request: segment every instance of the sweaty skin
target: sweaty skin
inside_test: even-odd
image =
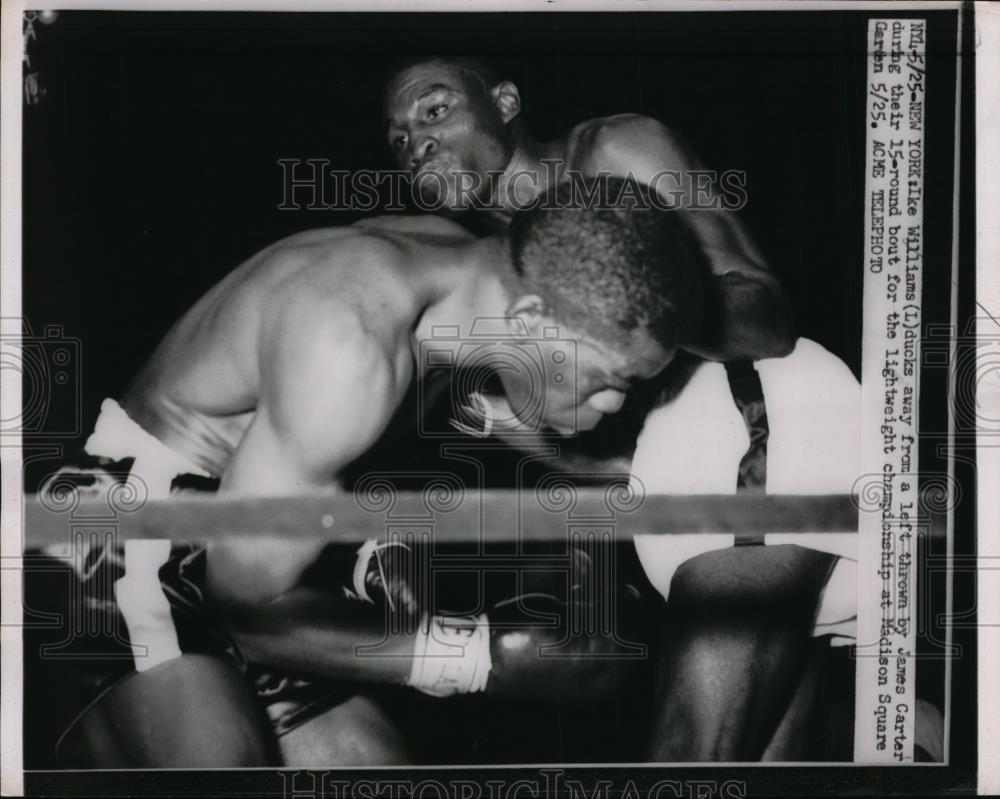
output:
[[[511,265],[509,244],[503,234],[477,238],[452,221],[430,215],[421,217],[380,217],[347,227],[304,232],[278,242],[254,256],[216,285],[171,329],[122,397],[122,407],[140,426],[169,447],[221,479],[221,491],[259,496],[291,494],[329,487],[346,466],[368,451],[385,434],[412,384],[427,377],[415,357],[420,342],[433,339],[436,325],[459,331],[452,344],[435,342],[435,349],[452,346],[454,366],[462,366],[463,343],[480,320],[500,320],[506,339],[475,347],[476,368],[501,367],[507,360],[512,336],[539,339],[553,323],[544,300],[519,284]],[[563,325],[561,331],[576,343],[568,357],[576,381],[565,381],[554,371],[539,385],[531,374],[501,370],[500,381],[514,409],[539,406],[542,416],[521,421],[567,434],[593,428],[604,416],[620,410],[627,384],[657,375],[674,356],[643,331],[635,330],[629,342],[611,347]],[[559,341],[533,343],[541,358],[551,360]]]
[[[540,297],[521,294],[510,264],[509,245],[503,236],[477,238],[455,223],[435,216],[377,218],[346,228],[309,231],[278,242],[247,261],[215,286],[171,329],[121,400],[126,413],[151,435],[221,479],[220,492],[257,496],[296,494],[333,486],[343,470],[377,443],[396,424],[417,423],[412,407],[400,414],[401,403],[415,381],[427,378],[416,356],[420,341],[432,340],[437,324],[459,330],[453,362],[461,366],[461,344],[478,318],[518,320],[539,337],[550,320]],[[614,351],[580,333],[572,355],[575,384],[554,373],[540,386],[528,375],[500,378],[515,407],[528,407],[544,391],[544,417],[533,421],[567,433],[596,426],[604,415],[620,409],[627,381],[654,377],[673,357],[647,334],[637,333],[630,344]],[[212,543],[208,572],[209,592],[221,597],[238,590],[245,599],[265,600],[289,589],[317,554],[320,544],[260,539],[250,552],[237,541]],[[496,358],[505,358],[510,346],[500,339],[494,346]],[[545,348],[558,346],[543,341],[534,345],[543,358]]]
[[[702,208],[721,196],[716,184],[694,185],[692,173],[705,169],[691,147],[658,120],[632,113],[587,120],[551,142],[535,142],[524,129],[520,117],[520,99],[516,86],[504,80],[487,92],[454,67],[433,60],[412,66],[397,75],[388,88],[385,107],[389,145],[400,167],[409,170],[426,188],[435,189],[439,182],[428,179],[434,174],[452,178],[447,190],[427,198],[438,206],[458,210],[469,207],[470,192],[457,185],[454,175],[461,170],[477,174],[482,190],[476,199],[489,202],[490,209],[475,212],[492,226],[506,226],[515,208],[528,202],[573,170],[585,176],[630,176],[653,187],[663,199],[683,213],[705,254],[714,279],[717,308],[698,339],[682,342],[684,349],[715,360],[752,360],[789,354],[794,341],[789,310],[778,281],[737,215],[731,210]],[[681,175],[680,180],[654,177],[665,172]],[[494,181],[486,177],[491,171],[500,177]]]
[[[172,328],[121,399],[124,410],[146,431],[222,480],[219,492],[259,496],[289,494],[334,486],[338,472],[374,444],[389,425],[418,368],[414,354],[415,344],[438,318],[454,318],[458,307],[468,303],[483,270],[471,267],[489,262],[496,243],[476,239],[451,222],[436,217],[373,219],[351,227],[305,231],[270,246],[233,271],[202,298]],[[261,538],[249,549],[240,539],[221,539],[210,543],[206,580],[207,596],[219,606],[267,601],[291,589],[322,548],[322,543]]]
[[[368,449],[385,429],[417,370],[413,347],[431,322],[461,300],[462,289],[474,283],[474,272],[455,280],[479,251],[489,249],[452,222],[429,216],[418,219],[382,218],[348,227],[308,231],[280,241],[251,258],[209,291],[169,332],[127,390],[122,403],[127,413],[156,438],[223,480],[220,490],[268,496],[329,486],[341,468]]]
[[[345,228],[304,232],[279,242],[248,260],[214,287],[170,330],[120,401],[128,415],[154,437],[221,479],[221,492],[256,496],[294,493],[333,486],[343,469],[401,424],[417,422],[406,396],[417,380],[432,380],[417,357],[420,342],[432,339],[437,324],[457,331],[452,363],[463,366],[461,345],[477,320],[492,319],[528,338],[544,363],[552,359],[560,344],[545,342],[541,332],[555,324],[542,298],[525,292],[512,269],[509,243],[502,234],[478,239],[456,223],[435,216],[376,218]],[[345,623],[346,643],[333,647],[329,638],[316,638],[316,648],[300,643],[324,626],[308,624],[310,610],[325,620],[330,609],[303,580],[326,542],[257,537],[251,546],[236,536],[208,544],[204,599],[253,661],[277,663],[301,672],[316,668],[311,658],[318,651],[321,663],[356,666],[353,647],[374,629],[381,640],[381,628]],[[577,380],[563,380],[557,371],[540,383],[508,373],[500,378],[509,397],[529,400],[544,392],[543,413],[533,422],[568,431],[592,427],[623,404],[622,384],[655,376],[674,356],[642,330],[612,349],[584,334],[562,329],[575,340],[566,368]],[[279,741],[285,763],[404,762],[405,754],[380,713],[362,697],[336,706]],[[88,739],[115,739],[114,755],[91,753],[95,763],[117,763],[133,738],[154,767],[167,761],[140,736],[118,733],[114,714],[145,706],[173,720],[162,737],[186,758],[195,757],[176,742],[202,743],[184,725],[204,726],[197,714],[185,721],[142,696],[146,686],[156,696],[160,681],[213,667],[186,656],[150,673],[133,675],[128,691],[114,690],[100,704],[111,714],[87,713]],[[392,642],[399,657],[365,661],[365,678],[399,685],[407,679],[413,638],[399,635]],[[211,682],[208,691],[192,690],[192,704],[210,718],[233,709]],[[262,766],[271,755],[235,741],[233,752],[217,762]],[[501,365],[510,351],[510,338],[480,348],[480,368]],[[219,677],[237,693],[244,677],[233,670]],[[288,647],[289,630],[300,638],[299,648]]]

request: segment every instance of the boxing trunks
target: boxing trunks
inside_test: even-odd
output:
[[[53,708],[55,717],[49,723],[59,742],[79,718],[120,681],[184,654],[210,655],[230,663],[248,677],[279,736],[356,692],[341,683],[318,683],[290,674],[275,674],[250,665],[204,601],[206,548],[203,544],[161,540],[116,540],[111,526],[89,526],[86,539],[26,552],[25,587],[26,626],[25,669],[27,691],[38,695],[30,706]],[[74,490],[83,499],[105,499],[110,507],[142,498],[160,498],[192,491],[215,491],[219,481],[145,432],[112,400],[104,401],[98,421],[81,454],[43,482],[38,494],[45,503]],[[351,562],[344,568],[353,571],[353,549],[342,554]],[[197,530],[185,531],[197,540]]]
[[[649,414],[640,435],[632,467],[632,477],[646,494],[730,494],[753,492],[784,494],[849,494],[859,474],[860,388],[851,372],[839,359],[814,342],[799,338],[791,355],[752,363],[725,364],[706,362],[698,367],[680,392]],[[853,644],[856,622],[856,535],[812,536],[805,532],[743,536],[730,533],[635,537],[639,558],[655,590],[667,598],[673,576],[684,562],[709,551],[745,544],[794,544],[838,556],[820,600],[814,635],[829,635],[832,644]]]

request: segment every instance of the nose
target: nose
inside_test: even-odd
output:
[[[420,137],[415,137],[411,143],[410,148],[410,158],[409,165],[410,169],[416,169],[424,160],[438,150],[438,142],[433,136],[427,135]]]
[[[613,414],[619,411],[623,406],[625,399],[625,394],[621,391],[614,389],[607,389],[594,394],[588,399],[587,403],[591,408],[604,414]]]

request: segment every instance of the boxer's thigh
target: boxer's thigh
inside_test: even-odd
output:
[[[289,767],[318,768],[334,766],[373,766],[406,765],[414,762],[398,728],[376,699],[357,694],[299,725],[278,738],[284,764]]]
[[[658,716],[649,753],[652,759],[681,761],[756,760],[761,756],[801,681],[810,648],[812,626],[821,593],[835,557],[797,547],[760,547],[735,547],[698,556],[680,567],[672,583],[662,641],[657,704]]]
[[[270,727],[243,675],[233,666],[215,658],[188,654],[133,675],[115,686],[84,714],[67,734],[61,751],[77,756],[85,755],[89,768],[228,768],[278,765],[277,750]]]
[[[849,647],[831,647],[825,638],[814,638],[810,643],[809,661],[795,694],[762,756],[762,760],[779,762],[802,761],[822,762],[836,761],[847,762],[853,757],[854,690],[855,660]]]

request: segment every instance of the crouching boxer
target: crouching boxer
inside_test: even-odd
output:
[[[379,218],[344,228],[304,232],[264,249],[216,285],[172,328],[118,403],[107,402],[87,448],[91,466],[119,472],[117,479],[77,473],[73,479],[95,486],[103,480],[155,498],[194,483],[234,495],[279,495],[331,487],[368,450],[418,422],[412,402],[420,385],[433,381],[433,365],[416,358],[420,342],[434,339],[439,368],[495,368],[510,405],[523,421],[565,434],[588,429],[621,408],[628,386],[661,373],[698,314],[704,265],[684,226],[650,200],[645,186],[624,193],[621,180],[593,180],[587,192],[593,207],[577,208],[554,188],[538,207],[518,214],[509,231],[479,239],[441,218]],[[70,636],[62,651],[89,647],[95,659],[47,658],[37,671],[63,686],[90,685],[72,693],[65,746],[90,766],[131,767],[263,765],[297,758],[286,733],[276,748],[246,675],[240,641],[270,665],[284,652],[288,667],[343,679],[344,652],[323,647],[331,662],[308,659],[320,650],[264,643],[240,626],[238,609],[276,609],[286,599],[294,613],[308,611],[291,600],[323,557],[325,544],[264,538],[179,547],[166,542],[138,542],[71,552],[76,590],[111,620],[98,635]],[[288,686],[353,734],[354,750],[326,752],[328,765],[340,754],[351,762],[400,763],[406,756],[383,713],[370,704],[343,700],[343,688],[280,677],[264,686],[265,705],[276,705],[278,733],[307,721],[300,702],[280,696]],[[479,645],[475,669],[462,671],[462,689],[516,682],[513,649],[494,650],[496,627],[490,634],[489,659],[508,665],[487,670],[484,626],[458,626]],[[418,688],[438,685],[440,675],[411,655],[410,668],[388,674],[369,664],[351,674],[368,681],[405,679]],[[450,625],[429,615],[418,632],[395,643],[424,653]],[[351,572],[369,576],[379,561],[346,558]],[[365,578],[339,581],[356,597],[365,589]],[[509,369],[512,346],[532,368]],[[493,338],[482,338],[483,319],[496,325]],[[44,490],[51,494],[70,477],[63,473]],[[183,530],[177,539],[197,541],[198,530]],[[99,574],[91,589],[80,586]]]

